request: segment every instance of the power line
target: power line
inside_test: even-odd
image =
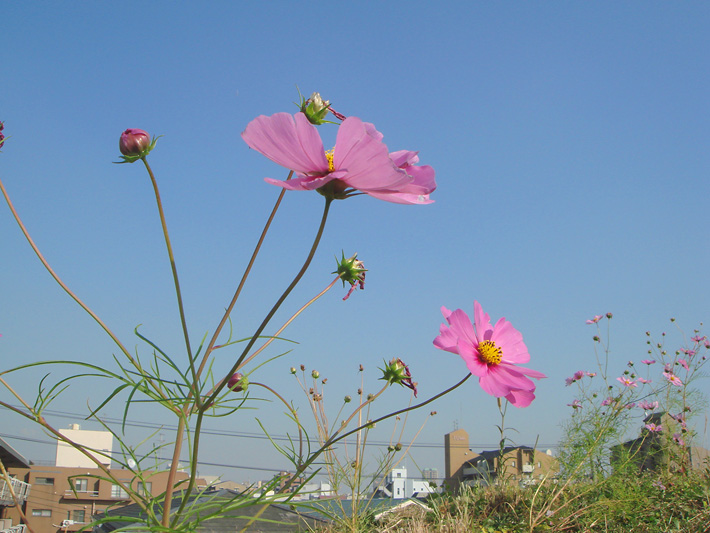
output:
[[[207,435],[212,435],[224,437],[244,438],[260,440],[269,440],[290,442],[294,440],[291,436],[274,434],[268,435],[250,432],[241,432],[226,430],[222,430],[203,428],[200,433]],[[178,426],[163,424],[158,424],[126,419],[125,425],[131,427],[136,427],[146,429],[162,429],[176,431]],[[44,409],[43,413],[55,416],[74,420],[87,418],[84,414],[63,411]],[[445,447],[443,443],[414,442],[406,445],[412,448],[429,448],[442,449]],[[498,447],[498,443],[470,443],[469,448],[486,449],[494,449]],[[124,420],[110,417],[102,417],[101,420],[108,425],[124,425]],[[368,440],[368,445],[383,447],[391,446],[392,442],[384,441]],[[546,444],[538,443],[538,448],[556,448],[558,444]],[[12,407],[22,408],[22,406],[15,405]]]

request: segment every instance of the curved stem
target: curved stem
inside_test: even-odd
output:
[[[225,325],[239,297],[252,268],[263,242],[287,189],[282,189],[267,221],[263,229],[259,239],[234,295],[212,337],[204,354],[199,367],[196,373],[196,378],[199,378],[213,349],[218,337]],[[290,171],[286,181],[290,180],[294,172]]]
[[[171,267],[175,288],[180,317],[190,367],[193,377],[193,386],[197,387],[196,376],[187,326],[177,270],[171,243],[169,236],[160,194],[154,174],[145,156],[141,158],[150,177],[154,191],[160,219]]]
[[[242,353],[233,366],[225,375],[231,375],[236,372],[259,337],[270,321],[287,297],[303,276],[308,268],[314,256],[321,239],[327,219],[332,198],[326,198],[324,210],[319,228],[310,251],[302,267],[290,284],[263,320],[248,342]],[[226,385],[227,381],[223,379],[223,382],[215,388],[211,395],[205,400],[199,410],[203,411],[214,401],[216,397]]]

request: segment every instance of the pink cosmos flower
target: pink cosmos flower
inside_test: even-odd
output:
[[[705,336],[701,336],[697,335],[693,337],[691,337],[692,342],[700,343],[706,339],[706,337]]]
[[[647,384],[652,383],[652,380],[647,379],[638,377],[637,381],[643,384]]]
[[[355,117],[347,117],[338,128],[335,147],[327,153],[316,129],[303,114],[278,113],[268,117],[262,115],[251,121],[241,135],[247,144],[276,163],[296,172],[297,177],[287,181],[266,178],[266,182],[291,190],[317,190],[329,185],[328,190],[338,198],[345,198],[362,192],[379,199],[402,204],[426,204],[434,202],[428,197],[436,188],[434,169],[429,166],[417,166],[418,153],[406,150],[388,153],[386,145],[382,141],[383,136],[371,123],[366,123]]]
[[[598,323],[603,317],[603,315],[595,315],[593,318],[593,319],[586,320],[586,324],[591,324]]]
[[[624,376],[617,378],[617,382],[618,381],[626,387],[637,387],[637,383],[633,380],[627,377]]]
[[[680,378],[673,374],[668,372],[664,372],[663,375],[669,382],[671,384],[679,387],[683,385],[683,383]]]
[[[606,406],[610,405],[614,402],[614,398],[610,396],[611,397],[608,397],[604,400],[601,402],[601,406]]]
[[[567,405],[571,407],[575,410],[580,409],[583,407],[581,403],[578,399],[575,399],[572,403],[568,404]]]
[[[650,432],[654,433],[658,433],[662,432],[662,425],[657,425],[654,423],[650,423],[645,425],[645,428]]]
[[[647,401],[642,401],[638,403],[638,407],[646,411],[657,409],[659,405],[658,401],[651,402]]]
[[[653,360],[645,359],[640,362],[647,365],[649,365],[653,364],[657,361]]]
[[[680,351],[684,353],[689,357],[691,357],[695,355],[696,353],[696,351],[694,350],[683,348]]]
[[[570,386],[573,383],[583,378],[585,374],[585,372],[580,370],[580,371],[575,372],[572,377],[569,377],[565,379],[566,386]]]
[[[586,376],[593,378],[594,377],[597,375],[596,372],[585,372]]]
[[[664,371],[667,373],[672,373],[673,371],[673,365],[669,363],[666,363],[664,366]]]
[[[479,377],[479,383],[485,392],[496,397],[504,397],[516,407],[527,407],[535,397],[534,393],[536,386],[529,378],[540,379],[547,376],[537,371],[515,365],[529,362],[530,356],[521,335],[505,318],[501,318],[492,327],[489,315],[483,311],[477,300],[474,304],[474,324],[462,309],[451,311],[444,307],[440,309],[448,324],[441,324],[440,333],[434,340],[434,344],[437,348],[460,355],[472,374]]]
[[[680,433],[675,433],[673,436],[673,440],[679,445],[682,447],[686,444],[685,443]]]
[[[685,359],[681,358],[679,358],[677,362],[684,368],[687,370],[689,370],[689,366],[687,361]]]

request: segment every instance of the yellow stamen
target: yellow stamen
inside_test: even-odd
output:
[[[325,151],[325,155],[328,161],[328,170],[329,172],[333,172],[335,170],[333,161],[334,153],[334,148],[328,151]]]
[[[490,364],[497,365],[501,362],[502,358],[502,349],[495,344],[495,342],[488,340],[481,342],[478,346],[478,351],[483,362]]]

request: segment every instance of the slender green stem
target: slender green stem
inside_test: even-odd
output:
[[[284,292],[274,305],[253,334],[240,356],[226,375],[230,376],[239,368],[253,346],[274,315],[288,296],[298,283],[305,273],[309,266],[315,254],[321,239],[327,219],[332,199],[326,197],[324,210],[319,228],[309,253],[303,265],[300,270]],[[214,401],[217,396],[226,385],[227,381],[223,380],[221,384],[216,387],[212,393],[203,403],[199,410],[203,411]]]
[[[193,386],[197,388],[197,382],[188,330],[185,315],[181,292],[176,265],[173,252],[158,186],[153,172],[145,156],[141,158],[150,177],[154,191],[164,237],[171,267],[175,288],[180,317],[185,342],[189,363],[193,378]]]
[[[184,432],[186,424],[186,417],[184,414],[180,416],[179,421],[171,464],[166,484],[165,497],[163,507],[162,525],[169,528],[170,520],[170,515],[175,478],[179,461],[182,445]],[[190,494],[185,494],[186,498]]]
[[[215,345],[218,337],[225,325],[239,297],[252,268],[272,222],[283,198],[287,189],[282,189],[261,234],[250,260],[244,272],[234,295],[214,333],[206,349],[196,374],[197,378],[199,378]],[[290,171],[286,181],[290,180],[294,172]]]

